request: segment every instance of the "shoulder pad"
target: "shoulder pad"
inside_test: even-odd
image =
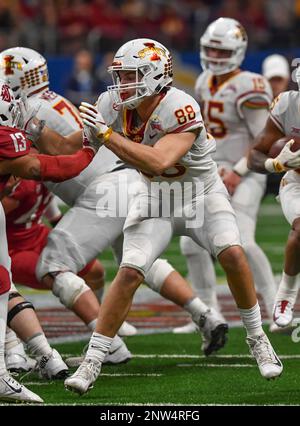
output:
[[[203,122],[198,102],[193,97],[181,90],[173,88],[167,94],[161,103],[159,114],[165,133],[175,133],[188,130],[192,130],[203,126]]]
[[[248,71],[244,71],[239,74],[235,83],[237,91],[236,103],[237,111],[242,118],[241,106],[247,101],[253,100],[253,106],[255,109],[255,103],[259,109],[259,107],[266,108],[271,104],[273,96],[271,88],[269,82],[262,75]]]

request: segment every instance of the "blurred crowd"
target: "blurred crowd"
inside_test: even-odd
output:
[[[249,37],[250,49],[279,48],[297,47],[299,43],[298,31],[300,16],[300,0],[0,0],[0,50],[14,45],[24,45],[40,51],[45,54],[73,54],[83,47],[93,52],[114,50],[124,42],[132,38],[141,37],[148,37],[157,39],[170,48],[175,48],[180,51],[190,51],[198,48],[200,36],[204,31],[208,23],[221,16],[236,18],[245,26]]]

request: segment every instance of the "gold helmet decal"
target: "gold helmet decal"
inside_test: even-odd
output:
[[[5,75],[13,75],[14,73],[14,71],[13,70],[17,68],[17,69],[22,70],[22,65],[20,62],[14,61],[13,62],[14,56],[10,55],[6,55],[3,59],[3,63],[1,64],[2,68],[4,68],[5,72],[4,70]]]
[[[167,57],[165,52],[162,48],[158,47],[155,46],[155,43],[151,42],[147,42],[143,44],[146,46],[146,47],[138,52],[138,56],[141,58],[145,58],[144,57],[149,54],[153,55],[149,58],[152,60],[160,60],[160,55]]]
[[[239,25],[236,26],[235,34],[235,38],[238,39],[242,39],[244,41],[248,40],[247,39],[247,35],[245,30],[243,26],[239,24]]]

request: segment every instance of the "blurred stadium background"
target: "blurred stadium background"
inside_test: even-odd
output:
[[[84,0],[0,0],[0,50],[16,46],[30,47],[42,53],[47,58],[50,75],[50,88],[65,96],[78,105],[83,100],[94,101],[110,81],[105,71],[114,51],[122,44],[131,38],[146,37],[157,39],[168,47],[175,56],[175,85],[192,94],[195,80],[200,71],[199,54],[199,39],[209,23],[220,16],[235,18],[245,26],[249,39],[249,47],[242,68],[260,73],[263,59],[273,53],[284,54],[291,65],[294,58],[300,57],[300,0]],[[204,387],[200,398],[197,385],[189,397],[175,393],[185,389],[186,375],[183,370],[182,382],[174,381],[172,395],[161,387],[159,396],[148,395],[146,391],[131,394],[126,398],[121,393],[118,380],[108,383],[109,377],[104,379],[107,392],[104,400],[99,386],[100,401],[109,403],[140,402],[164,402],[199,403],[200,399],[207,403],[295,403],[299,400],[299,392],[296,388],[294,377],[290,376],[279,394],[275,386],[267,398],[260,397],[270,391],[261,382],[256,371],[243,369],[236,364],[235,381],[241,372],[241,378],[230,387],[231,374],[219,376],[219,369],[214,370],[213,363],[209,372],[210,378],[205,379],[211,388]],[[274,273],[279,274],[282,269],[284,248],[289,228],[275,199],[277,181],[268,185],[269,195],[265,198],[260,213],[257,230],[257,239],[270,259]],[[55,342],[61,342],[61,337],[82,338],[88,336],[88,331],[75,316],[59,306],[51,296],[45,298],[45,293],[22,288],[23,294],[35,303],[47,335]],[[129,320],[144,331],[170,331],[172,327],[184,324],[187,318],[183,312],[167,303],[149,296],[145,288],[136,296]],[[141,336],[132,337],[133,352],[178,352],[198,354],[199,349],[189,336],[181,336],[172,350],[168,345],[175,340],[168,340],[163,333],[161,339],[146,343]],[[174,239],[165,255],[178,269],[181,273],[186,274],[185,260],[179,253],[178,239]],[[226,285],[220,286],[221,304],[226,317],[233,323],[237,321],[237,311],[230,297],[224,289]],[[38,390],[48,402],[57,403],[56,387],[38,388],[38,382],[31,382],[32,390]],[[107,282],[111,281],[117,269],[111,254],[108,250],[101,259],[107,269]],[[277,339],[281,353],[294,354],[298,351],[288,335]],[[239,354],[248,351],[240,338],[237,346],[234,333],[232,343],[226,350],[224,354]],[[133,361],[128,371],[137,372],[144,370],[141,361]],[[70,396],[65,396],[60,383],[59,402],[75,402]],[[156,367],[144,365],[145,371],[158,373],[162,364],[156,360]],[[131,390],[132,382],[124,385],[126,379],[121,377],[122,387]],[[243,394],[245,376],[249,384],[247,395]],[[219,282],[225,284],[222,272],[218,267]],[[74,349],[69,346],[66,351],[80,352],[79,346]],[[219,385],[230,384],[221,394]],[[128,369],[124,368],[118,371],[125,376]],[[92,404],[98,401],[95,393],[95,400],[84,400]],[[290,89],[296,89],[295,83],[291,80]],[[195,377],[194,369],[190,369],[191,379]],[[165,387],[169,390],[170,382],[166,382]],[[234,387],[236,394],[230,394]],[[203,367],[208,365],[202,360]],[[156,378],[158,387],[161,382]]]
[[[81,49],[86,49],[93,54],[94,66],[92,72],[95,79],[99,80],[96,94],[106,86],[106,78],[101,65],[105,65],[106,55],[116,50],[123,42],[136,37],[147,37],[157,39],[164,44],[175,54],[178,64],[175,68],[177,81],[192,90],[195,76],[200,71],[199,58],[199,39],[209,23],[220,16],[235,18],[245,26],[249,39],[249,48],[243,67],[259,73],[263,58],[273,52],[285,54],[289,59],[300,57],[299,38],[300,0],[124,0],[0,0],[0,50],[18,45],[33,48],[46,56],[49,65],[52,89],[66,95],[76,56]]]

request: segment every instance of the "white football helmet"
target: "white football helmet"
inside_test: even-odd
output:
[[[3,126],[13,127],[17,127],[20,119],[21,112],[19,103],[15,99],[13,93],[11,89],[5,81],[0,80],[0,125]]]
[[[2,51],[0,55],[0,78],[8,83],[13,91],[16,98],[18,98],[22,93],[28,96],[40,89],[49,86],[49,78],[47,64],[45,58],[37,52],[31,49],[22,47],[16,47]]]
[[[244,59],[248,40],[246,32],[242,25],[234,19],[228,18],[220,18],[210,24],[203,35],[200,39],[200,57],[201,65],[204,70],[208,69],[215,75],[220,75],[228,73],[238,68]],[[231,56],[227,58],[214,58],[207,55],[206,48],[213,48],[231,51]]]
[[[169,51],[161,44],[155,40],[147,39],[135,39],[124,44],[117,52],[113,61],[112,66],[108,67],[108,71],[112,76],[114,85],[108,86],[107,89],[116,105],[126,105],[127,109],[135,109],[145,97],[160,93],[163,88],[172,83],[173,72],[172,71],[172,58]],[[136,75],[135,83],[122,84],[120,77],[119,71],[135,71]],[[121,92],[129,90],[135,90],[134,94],[126,99],[122,98]]]
[[[300,65],[298,65],[296,69],[294,71],[295,78],[298,86],[298,90],[300,91]]]

